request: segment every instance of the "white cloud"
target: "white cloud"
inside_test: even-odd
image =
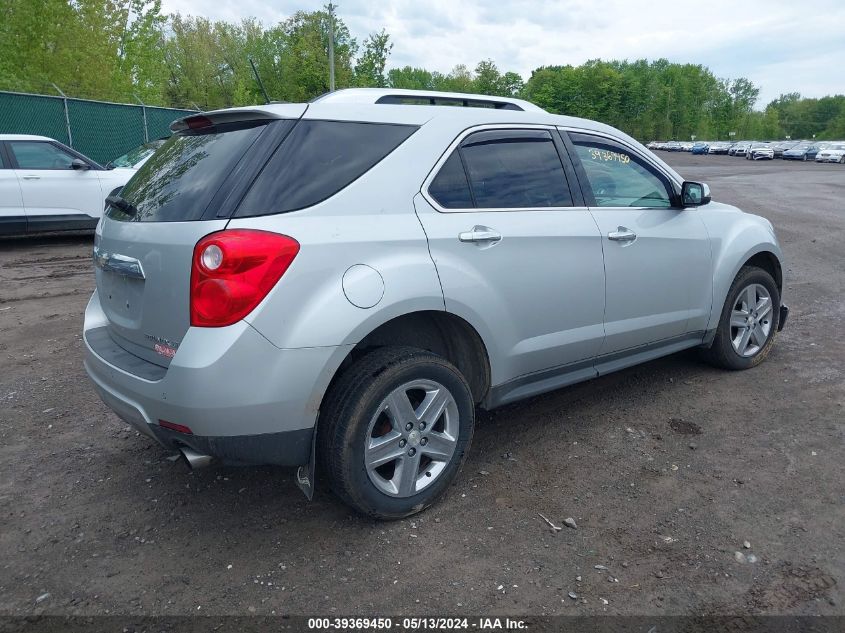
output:
[[[338,13],[359,40],[383,27],[391,34],[394,45],[389,67],[411,65],[447,72],[458,63],[473,67],[480,60],[490,58],[503,70],[515,70],[527,78],[533,68],[544,65],[579,64],[594,58],[612,59],[667,58],[673,61],[705,64],[719,77],[746,76],[762,88],[759,107],[784,92],[798,91],[809,97],[845,91],[845,36],[845,3],[840,0],[745,0],[709,0],[705,3],[686,0],[566,0],[542,2],[527,0],[486,1],[478,0],[340,0]],[[253,16],[270,25],[301,9],[312,10],[320,5],[287,0],[218,0],[212,4],[195,0],[163,0],[163,10],[232,21]]]

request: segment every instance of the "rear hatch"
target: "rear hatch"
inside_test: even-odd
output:
[[[150,158],[120,192],[114,192],[95,237],[94,255],[98,293],[111,338],[126,351],[163,367],[167,366],[190,326],[190,278],[194,246],[205,235],[223,229],[255,176],[306,109],[305,105],[274,106],[272,114],[262,110],[226,111],[191,117],[173,123],[175,134]]]

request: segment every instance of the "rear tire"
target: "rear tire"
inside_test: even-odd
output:
[[[743,370],[757,366],[767,357],[773,345],[779,324],[780,310],[780,295],[775,281],[766,270],[747,265],[740,270],[730,288],[722,311],[714,340],[710,348],[702,351],[704,359],[715,366],[732,370]]]
[[[323,404],[317,429],[318,458],[332,489],[339,498],[361,513],[379,519],[398,519],[420,512],[435,502],[446,490],[459,471],[465,459],[473,433],[475,409],[469,385],[459,371],[444,358],[424,350],[407,347],[385,347],[368,354],[349,367],[331,388]]]

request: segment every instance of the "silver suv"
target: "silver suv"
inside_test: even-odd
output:
[[[782,304],[782,254],[770,222],[711,200],[706,184],[686,181],[638,142],[606,124],[551,114],[521,100],[460,94],[364,89],[333,92],[311,103],[229,109],[192,116],[173,123],[174,134],[111,202],[95,233],[96,288],[85,313],[86,368],[104,402],[122,418],[195,465],[209,463],[298,465],[297,482],[310,497],[316,469],[346,503],[377,518],[398,518],[423,510],[447,489],[468,453],[477,407],[489,409],[696,346],[714,363],[730,369],[749,369],[764,360],[788,312]]]

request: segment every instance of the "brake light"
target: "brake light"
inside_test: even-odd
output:
[[[188,117],[184,120],[190,129],[195,130],[199,130],[209,128],[213,126],[213,123],[211,119],[205,116],[196,115],[194,116]]]
[[[210,234],[200,240],[194,248],[190,288],[190,318],[192,327],[219,327],[231,325],[246,316],[260,303],[289,267],[299,251],[300,245],[295,239],[284,235],[259,230],[233,229]]]

